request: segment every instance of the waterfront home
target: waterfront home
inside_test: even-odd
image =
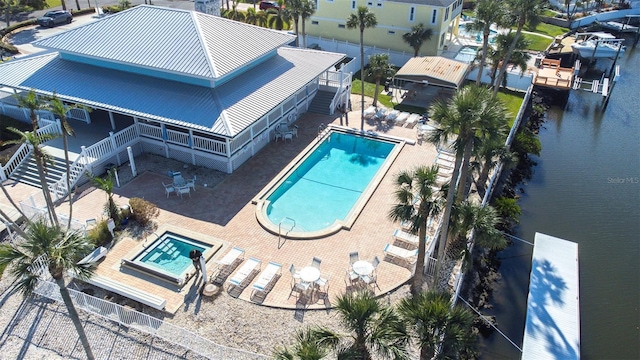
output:
[[[457,32],[459,24],[463,1],[459,0],[353,0],[347,1],[325,0],[315,0],[316,11],[307,21],[305,34],[355,43],[359,43],[359,31],[347,29],[346,24],[349,14],[356,12],[359,6],[367,6],[375,15],[378,23],[375,28],[369,28],[365,30],[364,45],[413,54],[414,50],[401,38],[404,34],[410,32],[412,27],[421,23],[427,28],[432,30],[433,34],[430,40],[424,42],[421,48],[420,55],[439,55]]]
[[[39,95],[50,95],[54,93],[65,102],[86,106],[94,110],[91,114],[81,111],[69,114],[71,118],[81,119],[90,124],[92,116],[108,117],[114,133],[97,147],[88,142],[72,168],[72,186],[87,171],[101,171],[102,164],[126,162],[126,147],[132,147],[134,154],[153,153],[227,173],[231,173],[275,138],[275,128],[283,122],[292,123],[307,110],[318,93],[326,89],[331,95],[322,108],[329,114],[338,95],[348,95],[350,76],[331,71],[346,55],[335,53],[290,47],[295,36],[197,12],[142,5],[37,41],[33,45],[49,50],[0,65],[0,87],[17,93],[33,90]],[[20,109],[3,104],[2,113],[11,115],[25,112]],[[3,170],[3,180],[18,165]],[[62,178],[58,185],[66,187]]]

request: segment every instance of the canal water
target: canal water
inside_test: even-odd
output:
[[[581,359],[640,359],[640,245],[640,43],[634,48],[630,44],[618,62],[621,68],[621,77],[615,86],[607,110],[601,111],[602,99],[600,95],[580,91],[572,91],[564,107],[553,107],[548,111],[544,128],[540,129],[541,152],[531,180],[520,186],[524,191],[519,202],[523,212],[516,236],[532,242],[536,231],[579,243],[581,339]],[[496,316],[500,329],[518,345],[522,344],[531,261],[532,247],[523,243],[518,243],[499,254],[502,261],[500,269],[501,277],[494,292],[494,308],[484,313]],[[519,359],[521,353],[495,332],[492,337],[480,343],[483,359]],[[599,61],[596,67],[609,71],[611,60]]]

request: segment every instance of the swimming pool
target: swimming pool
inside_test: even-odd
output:
[[[195,271],[192,261],[189,257],[190,250],[199,250],[207,260],[220,247],[213,243],[207,243],[194,239],[197,235],[190,233],[186,235],[182,232],[179,234],[164,227],[162,232],[158,231],[161,235],[140,250],[133,256],[128,259],[122,259],[122,264],[126,266],[181,286]]]
[[[483,40],[482,36],[483,38],[482,32],[468,32],[466,29],[465,23],[461,23],[459,26],[458,31],[458,36],[461,37],[466,38],[475,39],[476,42],[481,43]],[[493,44],[498,33],[496,30],[490,29],[489,42]]]
[[[275,233],[285,234],[290,238],[314,238],[328,235],[336,232],[343,228],[350,228],[364,205],[399,151],[399,140],[375,138],[335,130],[330,132],[287,170],[281,174],[280,180],[267,190],[258,202],[257,217],[262,226]]]
[[[473,46],[463,46],[455,56],[455,60],[461,61],[463,62],[470,63],[474,61],[477,55],[478,49],[477,47]]]

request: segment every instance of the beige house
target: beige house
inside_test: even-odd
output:
[[[307,20],[306,31],[307,35],[359,43],[359,29],[347,29],[346,24],[349,14],[356,12],[359,6],[366,6],[375,14],[378,24],[375,28],[366,29],[364,35],[364,45],[406,52],[413,54],[413,49],[402,38],[403,34],[409,32],[413,26],[422,23],[427,28],[432,29],[433,35],[430,40],[423,44],[419,55],[438,55],[443,51],[446,45],[457,32],[461,15],[463,0],[315,0],[316,12]]]

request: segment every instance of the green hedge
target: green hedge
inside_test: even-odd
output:
[[[6,28],[0,29],[0,48],[2,48],[5,53],[14,54],[20,53],[16,47],[11,44],[4,42],[4,37],[8,34],[17,29],[25,27],[34,25],[37,23],[35,19],[32,19],[14,24]]]

